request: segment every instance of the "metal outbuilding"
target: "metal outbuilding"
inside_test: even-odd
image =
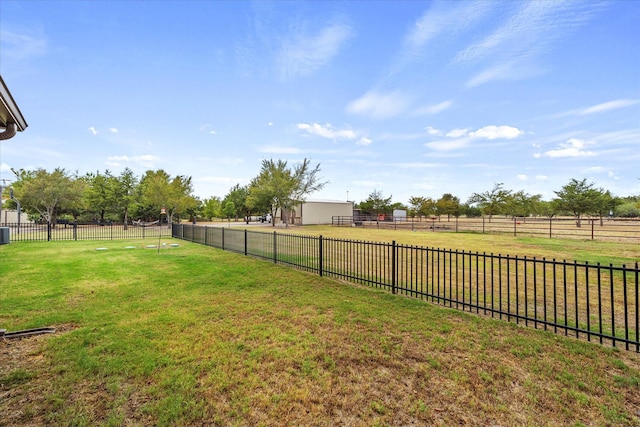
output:
[[[321,225],[332,224],[332,216],[353,216],[354,201],[324,200],[306,200],[295,209],[295,223],[301,225]]]

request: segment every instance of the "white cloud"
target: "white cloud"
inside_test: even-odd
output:
[[[8,164],[4,163],[0,163],[0,172],[9,172],[11,171],[11,167]]]
[[[122,165],[124,163],[133,163],[143,167],[153,168],[155,164],[159,159],[156,155],[151,155],[131,156],[123,155],[121,156],[111,156],[107,157],[106,164],[113,167],[117,167]]]
[[[429,126],[425,129],[427,132],[427,134],[434,136],[438,136],[442,135],[442,131],[438,129],[436,129],[430,126]]]
[[[116,128],[113,127],[108,130],[112,133],[119,133],[119,130]]]
[[[438,104],[426,106],[421,107],[414,111],[413,114],[414,116],[431,115],[437,114],[449,108],[453,105],[453,100],[448,100]]]
[[[502,25],[481,40],[471,44],[457,54],[453,62],[459,64],[470,64],[484,62],[488,64],[485,69],[469,80],[466,85],[472,87],[495,80],[510,80],[526,78],[542,73],[542,68],[535,63],[539,57],[551,50],[555,43],[576,28],[585,24],[601,5],[596,2],[565,2],[533,1],[531,2],[514,2],[507,5],[517,7],[514,13],[510,14]]]
[[[484,138],[491,140],[496,139],[513,139],[525,133],[517,128],[509,126],[498,126],[492,125],[481,128],[474,132],[470,132],[469,136],[473,137]]]
[[[617,100],[606,102],[589,107],[584,109],[579,112],[580,115],[585,115],[605,112],[626,107],[637,104],[638,100],[624,99]]]
[[[572,138],[563,143],[559,144],[559,148],[552,150],[547,151],[543,154],[548,157],[554,158],[577,157],[584,157],[593,156],[596,154],[594,152],[586,150],[585,147],[588,145],[592,145],[593,143],[582,140],[576,138]]]
[[[369,91],[361,97],[350,102],[346,108],[349,113],[369,116],[374,119],[388,119],[396,116],[406,111],[410,102],[409,97],[397,91],[384,94],[373,91]]]
[[[329,139],[335,140],[342,139],[353,140],[357,138],[356,134],[353,130],[347,129],[339,130],[335,130],[332,125],[329,124],[321,125],[317,123],[298,123],[297,128],[306,132],[312,135],[320,136]]]
[[[95,129],[96,128],[92,126],[87,129],[92,133],[93,137],[94,136],[99,132]]]
[[[268,126],[273,126],[273,122],[269,121],[271,122],[268,122]]]
[[[278,59],[278,65],[281,77],[285,78],[289,77],[304,76],[310,75],[330,61],[338,52],[342,46],[352,35],[352,31],[349,26],[342,24],[334,24],[324,28],[316,35],[310,36],[302,34],[295,34],[290,39],[285,41],[281,47]]]
[[[513,139],[525,133],[517,128],[509,126],[501,126],[489,125],[481,128],[475,131],[471,131],[466,128],[452,129],[444,135],[449,139],[444,139],[428,142],[424,146],[439,151],[447,151],[461,149],[468,146],[473,140],[482,139],[492,140],[497,139]],[[434,132],[430,135],[438,135],[441,133]],[[427,128],[428,133],[433,128]]]
[[[357,145],[369,146],[367,145],[369,145],[373,142],[372,141],[370,138],[366,137],[362,137],[358,140]]]
[[[218,133],[217,131],[213,130],[212,130],[208,133],[212,135],[217,135]]]
[[[455,138],[433,141],[426,143],[425,146],[432,149],[439,151],[447,151],[460,149],[465,147],[469,145],[473,138],[466,137],[464,138]]]
[[[48,46],[47,40],[42,36],[21,34],[3,29],[0,32],[0,50],[6,59],[12,59],[16,61],[22,61],[37,57],[46,54]]]
[[[467,135],[469,131],[465,128],[466,129],[454,129],[448,132],[447,132],[445,136],[451,138],[457,138],[462,137]]]
[[[492,2],[482,1],[472,2],[432,2],[430,7],[412,26],[405,36],[403,47],[396,62],[392,68],[392,72],[400,70],[406,65],[421,58],[426,51],[426,46],[433,40],[439,37],[463,31],[480,21],[495,6]]]
[[[548,179],[549,177],[545,175],[536,175],[536,180],[543,181],[549,180]]]
[[[528,176],[525,174],[519,174],[516,176],[518,180],[522,180],[523,181],[528,179]]]

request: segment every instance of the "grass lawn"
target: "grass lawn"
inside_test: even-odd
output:
[[[571,339],[315,276],[271,263],[186,242],[163,239],[180,246],[148,250],[141,241],[11,243],[0,247],[0,327],[9,330],[55,325],[59,332],[27,339],[0,341],[0,425],[294,425],[510,425],[640,425],[640,355]],[[619,252],[600,256],[615,259],[623,258]]]

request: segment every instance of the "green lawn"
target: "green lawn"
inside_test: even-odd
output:
[[[186,242],[163,239],[179,247],[145,248],[149,241],[11,243],[0,247],[0,327],[10,330],[55,325],[59,332],[27,339],[0,341],[0,425],[327,425],[417,425],[421,424],[518,425],[640,425],[640,355],[529,329],[315,276],[275,264]]]

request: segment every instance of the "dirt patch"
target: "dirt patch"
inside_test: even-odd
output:
[[[41,389],[38,385],[39,381],[33,379],[38,378],[48,382],[48,376],[43,374],[46,370],[46,360],[44,354],[45,342],[53,336],[65,333],[78,327],[72,324],[64,325],[55,325],[56,332],[52,334],[45,334],[13,339],[0,339],[0,426],[11,426],[39,424],[38,416],[26,415],[33,403],[42,401],[44,397]],[[25,423],[25,415],[30,420]]]

